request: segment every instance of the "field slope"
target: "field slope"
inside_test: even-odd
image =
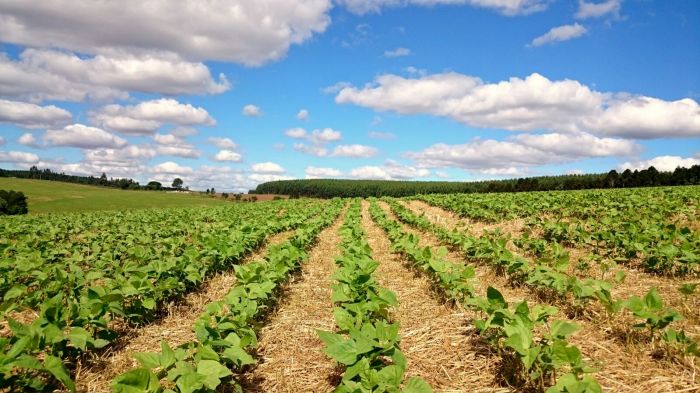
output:
[[[27,194],[30,214],[105,210],[117,210],[162,207],[185,207],[218,205],[225,202],[217,199],[191,194],[123,190],[52,181],[11,178],[0,178],[0,189],[20,191]]]

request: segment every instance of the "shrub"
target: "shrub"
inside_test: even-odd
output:
[[[16,191],[12,191],[0,190],[0,215],[10,215],[27,214],[28,210],[27,203],[27,199],[25,195],[21,192]]]

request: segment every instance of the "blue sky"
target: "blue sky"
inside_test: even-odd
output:
[[[156,0],[124,1],[98,4],[63,0],[39,5],[18,1],[0,1],[0,167],[9,168],[46,167],[69,173],[131,177],[143,182],[154,179],[167,183],[180,176],[191,188],[244,191],[267,180],[315,177],[472,180],[553,174],[594,172],[654,165],[663,171],[700,162],[700,4],[694,1],[605,0],[601,1],[495,0],[317,0],[213,1],[203,7],[187,1],[176,11]]]

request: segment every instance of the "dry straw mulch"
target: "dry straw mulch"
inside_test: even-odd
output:
[[[400,306],[392,312],[393,319],[400,324],[401,348],[408,361],[407,377],[414,376],[421,376],[438,392],[508,392],[512,389],[499,387],[495,382],[495,369],[498,361],[482,344],[469,323],[474,315],[458,306],[453,306],[436,292],[427,278],[411,269],[403,259],[390,251],[390,242],[383,231],[370,218],[366,201],[363,205],[363,224],[368,236],[368,241],[373,251],[373,257],[380,264],[375,274],[379,283],[396,293]]]
[[[257,353],[259,364],[245,377],[244,388],[245,392],[329,392],[334,389],[338,375],[335,362],[323,353],[324,345],[315,333],[317,329],[332,331],[335,325],[332,313],[331,291],[332,273],[336,269],[335,256],[339,255],[339,228],[342,223],[344,214],[341,214],[333,225],[325,229],[319,234],[318,241],[309,254],[309,258],[302,266],[301,273],[287,283],[280,303],[261,330]]]
[[[90,393],[105,392],[111,392],[109,385],[116,376],[138,365],[133,358],[133,353],[146,352],[159,352],[161,340],[167,341],[172,348],[196,339],[192,329],[194,321],[200,316],[207,304],[220,299],[224,297],[235,282],[235,274],[232,269],[225,272],[219,273],[207,280],[199,290],[187,294],[184,299],[173,304],[169,308],[165,317],[153,323],[127,332],[111,350],[103,353],[97,359],[89,359],[87,364],[83,367],[79,364],[76,373],[76,383],[78,391]],[[286,231],[271,236],[266,240],[265,244],[246,257],[241,263],[247,263],[264,257],[269,246],[282,243],[292,235],[294,231]]]
[[[582,327],[581,331],[574,335],[571,342],[580,348],[585,358],[598,365],[599,371],[594,374],[606,392],[700,392],[700,378],[696,360],[682,362],[665,359],[654,359],[650,343],[643,340],[629,340],[619,331],[631,331],[630,326],[634,323],[629,316],[619,316],[612,321],[603,320],[595,321],[580,319],[573,321]],[[684,329],[697,339],[700,335],[700,327],[697,322],[698,306],[698,297],[686,300],[678,294],[677,287],[684,281],[665,277],[656,276],[621,266],[627,275],[627,279],[614,287],[614,297],[627,297],[634,294],[641,296],[653,286],[658,288],[660,294],[667,304],[688,315],[687,320],[676,322],[674,326]],[[445,225],[455,216],[450,212],[421,202],[417,204],[404,204],[416,213],[422,213],[422,206],[429,210],[425,217],[439,225]],[[510,301],[504,290],[505,286],[495,283],[495,287],[504,292],[504,296]],[[482,281],[488,276],[482,276],[477,266],[477,278]],[[527,297],[530,304],[538,302],[531,294]],[[580,250],[572,248],[572,256],[580,255]],[[596,303],[589,306],[603,314]],[[427,239],[437,241],[429,234],[422,233]],[[517,235],[505,227],[502,232]],[[566,318],[561,311],[557,317],[561,319]]]

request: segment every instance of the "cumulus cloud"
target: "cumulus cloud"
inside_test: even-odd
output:
[[[183,126],[206,125],[216,125],[215,121],[203,107],[195,107],[190,104],[183,104],[174,99],[166,98],[142,102],[136,105],[126,106],[115,104],[104,106],[99,110],[90,114],[91,119],[97,124],[109,129],[126,134],[141,135],[153,134],[158,129],[165,124],[170,124]]]
[[[25,133],[19,137],[17,141],[20,144],[31,147],[35,147],[35,148],[39,147],[39,144],[33,134],[29,133]]]
[[[35,164],[39,162],[39,157],[35,154],[26,152],[18,151],[0,151],[0,162],[6,163],[21,164]]]
[[[238,146],[233,140],[229,138],[216,137],[212,137],[208,138],[209,143],[210,143],[217,147],[221,149],[234,149],[238,148]]]
[[[540,46],[556,42],[566,41],[580,37],[587,33],[588,30],[583,26],[577,23],[570,25],[564,25],[552,28],[546,33],[533,39],[531,43],[532,46]]]
[[[635,170],[640,170],[650,168],[648,167],[653,166],[660,171],[673,171],[678,167],[683,167],[688,168],[694,165],[700,165],[700,159],[696,158],[685,158],[678,156],[665,155],[663,156],[658,156],[648,160],[628,162],[622,164],[617,168],[622,171],[626,169]]]
[[[482,8],[492,9],[507,16],[525,15],[541,11],[547,8],[550,0],[338,0],[338,2],[346,7],[350,12],[361,15],[369,13],[376,13],[380,12],[382,8],[414,5],[425,6],[448,5],[467,5]]]
[[[230,90],[230,84],[222,73],[217,81],[213,79],[207,66],[202,63],[187,62],[175,55],[159,54],[148,54],[136,55],[121,53],[84,58],[70,53],[54,50],[25,49],[16,61],[9,58],[4,54],[0,55],[0,94],[37,102],[47,100],[83,101],[89,98],[93,100],[123,99],[128,97],[130,91],[170,95],[187,94],[217,94]]]
[[[384,52],[384,57],[390,58],[407,56],[411,54],[411,53],[410,49],[401,47],[400,47],[393,50],[388,50]]]
[[[257,66],[284,57],[291,45],[303,43],[317,33],[323,32],[330,23],[329,12],[332,6],[331,0],[290,1],[286,0],[233,1],[217,0],[204,3],[194,2],[179,2],[175,11],[171,3],[158,0],[130,0],[119,2],[99,2],[81,3],[70,0],[32,3],[6,0],[0,12],[0,41],[44,48],[59,47],[90,54],[102,54],[117,51],[143,52],[156,51],[176,53],[189,60],[214,60],[234,62],[250,66]]]
[[[252,104],[248,104],[243,107],[242,112],[243,115],[251,117],[261,117],[263,114],[261,109],[257,106]]]
[[[235,151],[226,149],[222,149],[212,158],[216,161],[223,162],[223,161],[236,162],[242,162],[242,155]]]
[[[60,129],[50,129],[45,132],[43,139],[48,145],[55,146],[61,146],[74,147],[88,149],[101,147],[112,148],[117,148],[125,146],[128,142],[126,140],[99,128],[86,126],[81,124],[73,124]]]
[[[202,153],[192,144],[187,142],[184,137],[174,134],[155,134],[153,138],[157,145],[157,151],[159,155],[168,156],[174,156],[186,158],[198,158]]]
[[[358,105],[380,111],[391,111],[401,114],[428,114],[446,117],[473,127],[493,128],[517,131],[549,130],[559,132],[581,132],[630,138],[656,138],[689,137],[700,135],[700,107],[697,102],[689,98],[673,101],[666,101],[650,97],[597,92],[574,80],[552,81],[539,74],[532,74],[524,79],[514,78],[496,83],[486,83],[476,77],[451,72],[413,78],[406,78],[392,74],[379,76],[374,83],[361,88],[353,87],[343,88],[336,96],[336,103]]]
[[[251,165],[251,169],[254,173],[263,174],[281,174],[285,172],[285,169],[277,163],[269,162],[261,162],[263,163],[258,163]]]
[[[325,147],[317,145],[309,145],[302,143],[295,143],[293,146],[294,150],[307,154],[319,157],[324,157],[328,154],[328,150]]]
[[[0,99],[0,123],[6,123],[32,129],[54,127],[61,125],[68,124],[72,119],[72,115],[66,110],[52,105],[46,106],[41,106],[30,103],[14,101]]]
[[[311,132],[307,132],[305,129],[297,127],[285,130],[285,136],[295,139],[302,139],[308,141],[310,145],[303,143],[295,143],[293,147],[296,150],[304,153],[321,157],[327,155],[328,151],[325,145],[334,142],[340,141],[342,138],[342,133],[331,128],[315,129]]]
[[[175,162],[171,161],[167,161],[157,165],[152,169],[152,173],[156,174],[179,175],[184,175],[191,174],[195,171],[191,167],[187,166],[183,166]]]
[[[325,178],[336,178],[341,176],[342,172],[339,170],[334,168],[309,166],[305,170],[305,174],[307,179]]]
[[[412,166],[403,165],[393,160],[388,160],[381,166],[364,166],[352,169],[350,172],[350,177],[359,179],[378,180],[405,180],[426,177],[430,175],[430,171],[424,168],[419,168]]]
[[[490,139],[485,140],[477,139],[464,144],[450,145],[442,143],[435,144],[421,151],[405,153],[406,157],[413,159],[420,168],[459,168],[471,172],[492,175],[519,175],[527,171],[526,168],[550,164],[561,164],[589,158],[604,157],[631,156],[640,152],[641,147],[632,141],[622,139],[600,138],[585,133],[563,134],[552,133],[536,135],[523,134],[501,141]]]
[[[335,147],[331,155],[331,156],[336,157],[361,158],[367,158],[375,156],[379,151],[375,148],[370,146],[358,144],[352,144],[350,145],[339,145]]]
[[[310,116],[309,111],[305,109],[301,109],[296,115],[296,118],[301,121],[306,121],[308,120]]]
[[[610,0],[599,2],[588,2],[584,0],[579,0],[579,7],[574,17],[578,19],[597,18],[610,14],[615,16],[619,16],[622,0]]]

